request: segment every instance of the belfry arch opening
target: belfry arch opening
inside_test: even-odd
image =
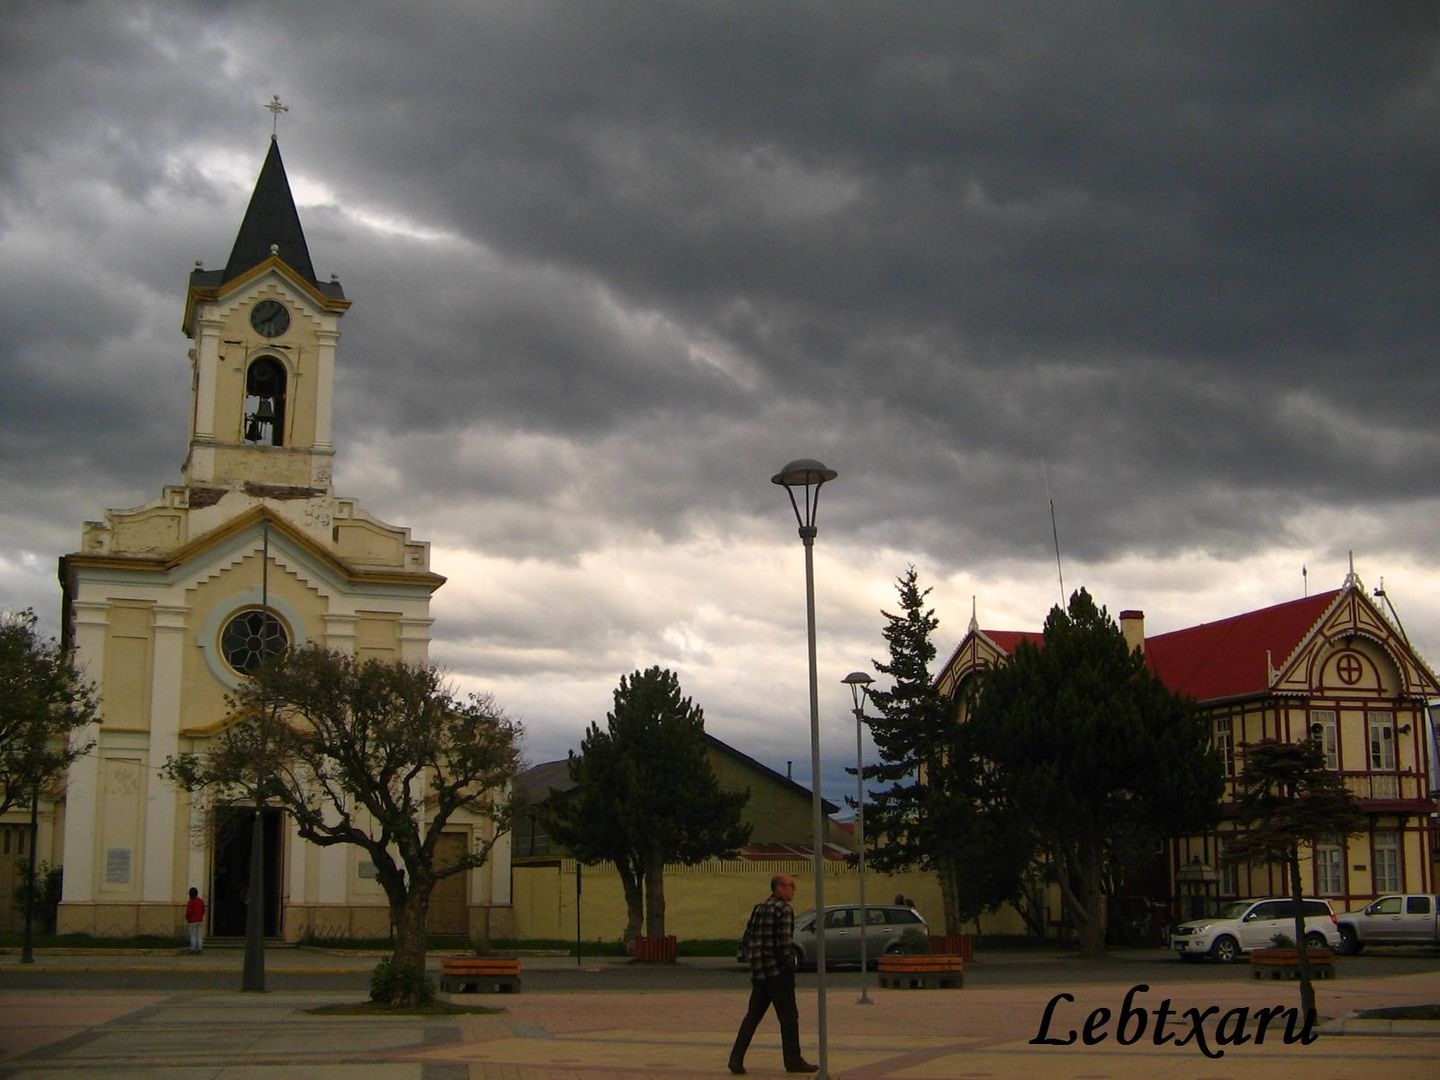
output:
[[[246,371],[243,438],[247,444],[278,447],[284,444],[287,374],[284,364],[274,356],[263,356],[253,360]]]

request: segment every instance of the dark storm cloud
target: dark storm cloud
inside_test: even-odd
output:
[[[786,459],[810,454],[841,470],[824,512],[850,558],[888,580],[913,559],[929,574],[1051,581],[1053,499],[1067,558],[1098,567],[1200,554],[1223,567],[1281,548],[1340,558],[1351,541],[1426,563],[1435,430],[1440,144],[1440,15],[1433,4],[1269,3],[450,3],[10,3],[0,31],[0,288],[0,469],[7,597],[32,597],[85,518],[158,496],[183,461],[189,372],[179,325],[189,267],[224,263],[266,147],[271,93],[289,103],[279,135],[317,271],[338,274],[351,299],[337,371],[337,487],[460,560],[472,549],[511,568],[573,574],[448,609],[434,655],[517,673],[565,669],[617,674],[670,647],[707,679],[720,634],[746,645],[776,631],[768,622],[696,630],[685,598],[648,596],[626,565],[699,540],[742,553],[759,590],[795,567],[746,546],[794,541],[783,498],[766,480]],[[874,602],[830,611],[854,650]],[[969,613],[946,611],[945,625],[958,636]]]

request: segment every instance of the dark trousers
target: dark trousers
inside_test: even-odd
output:
[[[772,978],[752,981],[752,990],[747,1011],[738,1031],[730,1057],[731,1064],[741,1066],[754,1033],[768,1008],[773,1006],[781,1031],[784,1064],[787,1069],[804,1063],[800,1046],[794,974],[792,970]]]

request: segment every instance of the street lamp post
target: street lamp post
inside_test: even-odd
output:
[[[819,1080],[828,1080],[828,1042],[826,986],[823,807],[822,803],[813,562],[813,542],[817,532],[815,523],[820,490],[824,483],[836,478],[837,472],[812,459],[799,459],[789,463],[772,478],[772,483],[785,487],[794,510],[805,555],[812,775],[812,803],[816,918],[815,922],[818,1013]],[[803,493],[797,500],[797,489]]]
[[[859,894],[861,989],[857,1004],[873,1004],[872,1000],[868,994],[868,960],[867,945],[868,923],[865,887],[865,862],[866,854],[864,820],[864,797],[862,731],[864,716],[864,700],[873,681],[866,673],[856,671],[846,676],[841,682],[850,686],[856,723],[857,826],[859,857]]]

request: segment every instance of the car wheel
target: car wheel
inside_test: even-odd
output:
[[[1356,931],[1350,927],[1342,926],[1340,930],[1341,942],[1340,952],[1344,955],[1352,956],[1360,954],[1364,947],[1363,943],[1359,940]]]
[[[1330,948],[1329,943],[1323,934],[1316,932],[1312,932],[1306,935],[1305,941],[1309,950],[1320,950]]]
[[[1240,952],[1236,939],[1227,935],[1219,937],[1214,943],[1211,950],[1212,957],[1217,961],[1223,963],[1230,963],[1235,961],[1239,958]]]

